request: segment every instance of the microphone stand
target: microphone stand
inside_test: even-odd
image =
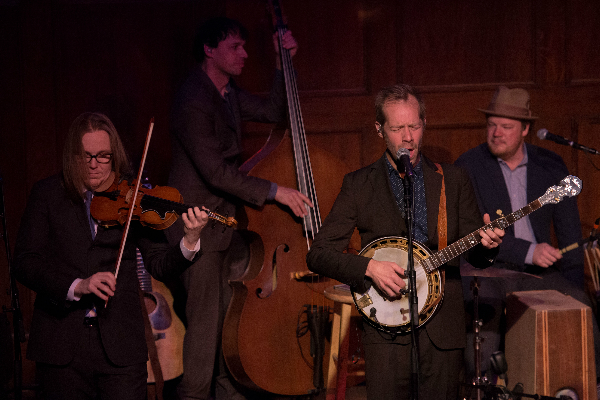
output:
[[[416,273],[414,268],[413,247],[413,240],[414,234],[413,230],[414,224],[414,184],[412,175],[405,173],[405,178],[403,179],[404,195],[404,200],[408,237],[408,256],[406,274],[408,278],[409,302],[409,306],[411,326],[411,362],[412,366],[411,383],[411,399],[418,400],[419,379],[418,338],[417,331],[419,314],[418,311],[418,300],[416,288]]]
[[[2,237],[4,241],[9,271],[10,283],[11,305],[10,309],[3,306],[3,313],[13,312],[13,327],[14,359],[13,367],[14,375],[14,400],[22,400],[22,368],[21,343],[25,343],[25,333],[22,315],[19,303],[19,299],[18,290],[11,263],[10,246],[9,246],[4,197],[3,181],[0,175],[0,215],[3,227]]]

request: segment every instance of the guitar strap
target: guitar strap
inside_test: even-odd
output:
[[[442,175],[442,181],[438,217],[438,251],[446,247],[447,247],[447,213],[446,206],[445,183],[443,171],[441,164],[435,163],[437,170],[436,172]]]
[[[158,354],[150,321],[144,299],[144,293],[138,285],[138,291],[142,308],[142,313],[144,318],[146,343],[148,348],[148,352],[151,365],[154,376],[155,384],[153,385],[147,384],[147,396],[148,400],[163,400],[163,394],[164,382]]]
[[[442,167],[439,163],[435,163],[437,170],[436,172],[442,175],[442,180],[440,198],[438,216],[438,251],[443,249],[443,248],[447,247],[447,213],[446,202],[445,185],[445,181]],[[443,287],[445,284],[445,269],[441,269],[440,272],[441,283]],[[437,304],[441,300],[440,296],[436,303]]]

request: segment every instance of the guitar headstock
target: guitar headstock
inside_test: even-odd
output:
[[[542,205],[549,204],[555,204],[561,201],[565,197],[573,197],[577,195],[581,192],[582,186],[582,181],[577,176],[569,175],[560,181],[559,185],[550,187],[543,196],[542,195],[539,199]]]

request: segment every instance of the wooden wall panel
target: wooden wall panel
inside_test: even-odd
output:
[[[449,127],[444,127],[428,126],[423,141],[422,153],[436,162],[453,163],[463,152],[480,144],[485,140],[485,132],[483,126],[480,128],[466,129],[464,128],[460,129]]]
[[[109,116],[119,131],[135,165],[139,163],[150,119],[155,117],[155,127],[149,152],[147,168],[153,182],[166,183],[170,158],[168,123],[171,99],[193,63],[192,50],[193,36],[199,20],[207,17],[208,13],[216,14],[222,10],[210,2],[204,2],[204,8],[182,2],[162,3],[158,2],[144,8],[134,4],[62,4],[57,7],[53,37],[55,81],[59,88],[55,98],[58,117],[58,132],[65,132],[74,118],[82,112],[92,110],[104,112]],[[59,139],[61,149],[64,137],[61,133]]]
[[[566,60],[568,74],[567,79],[567,83],[572,84],[596,84],[600,83],[600,53],[597,46],[600,42],[600,2],[582,0],[568,1],[566,20],[567,28],[566,51]]]
[[[398,41],[400,45],[398,53],[398,80],[418,86],[424,86],[431,90],[441,86],[472,85],[487,84],[499,82],[532,82],[534,69],[534,27],[532,23],[533,1],[509,0],[490,2],[471,0],[456,2],[438,2],[430,0],[423,2],[401,2],[398,8]]]
[[[590,154],[582,152],[578,154],[577,172],[583,180],[583,188],[578,200],[583,231],[584,236],[588,236],[595,220],[600,217],[600,156]],[[600,118],[594,118],[577,121],[578,132],[577,139],[578,142],[594,148],[600,151]]]
[[[329,96],[334,95],[362,94],[366,93],[364,16],[362,12],[364,1],[358,0],[345,1],[341,0],[323,2],[317,0],[284,2],[284,11],[288,17],[288,26],[299,43],[298,56],[293,59],[294,66],[298,73],[298,87],[302,92],[319,93]],[[245,73],[238,79],[248,90],[261,91],[270,84],[269,75],[263,72],[273,69],[273,48],[271,38],[271,21],[266,13],[263,1],[234,1],[228,9],[230,16],[243,21],[249,21],[248,26],[251,35],[247,45],[249,55]],[[258,79],[248,79],[257,76],[263,76]]]

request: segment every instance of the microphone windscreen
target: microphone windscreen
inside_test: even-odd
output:
[[[397,159],[400,159],[401,156],[404,155],[410,156],[410,151],[408,149],[404,148],[400,148],[397,153],[396,156]]]
[[[537,137],[542,140],[545,140],[548,132],[548,130],[543,128],[537,131]]]

